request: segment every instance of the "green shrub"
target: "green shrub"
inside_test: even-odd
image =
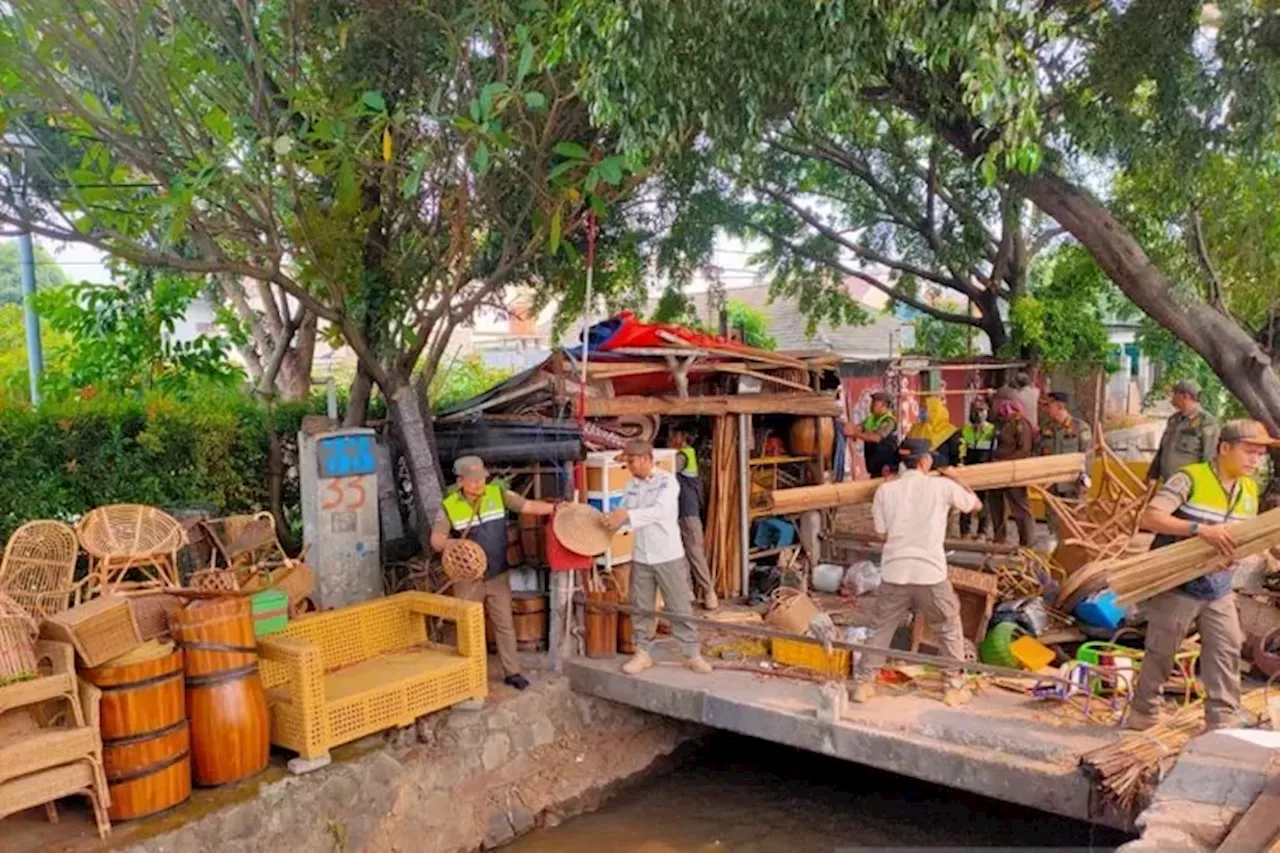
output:
[[[267,509],[269,498],[267,455],[271,430],[280,436],[286,462],[296,459],[296,436],[303,414],[323,411],[323,400],[279,404],[273,412],[246,392],[212,389],[179,400],[157,396],[109,399],[103,396],[52,403],[37,409],[11,405],[0,409],[0,537],[6,538],[19,524],[34,518],[56,518],[71,522],[93,507],[113,503],[144,503],[168,508],[208,503],[224,514]],[[288,465],[284,485],[285,514],[295,519],[299,508],[295,465]]]

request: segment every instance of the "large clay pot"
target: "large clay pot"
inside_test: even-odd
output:
[[[191,794],[191,767],[188,724],[185,716],[183,654],[170,644],[150,643],[138,650],[100,667],[81,670],[81,677],[100,689],[100,726],[103,744],[103,762],[110,795],[109,817],[114,821],[133,819],[162,811],[186,800]]]
[[[825,460],[831,460],[834,450],[835,432],[833,419],[824,417],[798,417],[793,420],[788,437],[788,447],[793,456],[820,456]]]
[[[186,701],[190,724],[195,784],[203,786],[216,786],[251,777],[266,767],[269,750],[269,716],[258,668],[258,657],[249,598],[228,598],[223,600],[194,602],[174,615],[173,636],[185,653]]]

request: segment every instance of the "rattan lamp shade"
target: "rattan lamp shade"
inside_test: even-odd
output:
[[[553,518],[553,529],[556,537],[565,548],[574,553],[592,557],[605,553],[611,545],[613,533],[604,526],[604,514],[590,505],[574,503],[562,505]]]
[[[452,540],[441,556],[442,569],[447,577],[454,582],[465,582],[478,580],[484,576],[487,565],[487,557],[482,547],[476,542],[469,540]]]

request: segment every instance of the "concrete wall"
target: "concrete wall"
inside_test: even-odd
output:
[[[140,853],[246,853],[250,851],[406,851],[442,853],[492,847],[541,825],[552,825],[573,814],[596,807],[611,785],[638,775],[702,730],[697,727],[571,692],[566,678],[549,676],[521,694],[504,690],[505,701],[490,700],[482,711],[447,711],[419,719],[418,725],[335,751],[335,764],[302,777],[287,776],[278,771],[260,783],[227,793],[214,807],[207,797],[176,809],[163,819],[139,822],[132,833],[151,825],[156,833],[125,848]],[[112,838],[118,844],[131,834],[128,824]]]

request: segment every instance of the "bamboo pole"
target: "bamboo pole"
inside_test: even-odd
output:
[[[1035,485],[1046,485],[1073,480],[1083,472],[1084,454],[1056,455],[957,467],[948,470],[947,476],[975,491]],[[778,490],[772,491],[765,514],[789,514],[843,505],[871,502],[876,490],[885,481],[877,479],[845,482]]]

